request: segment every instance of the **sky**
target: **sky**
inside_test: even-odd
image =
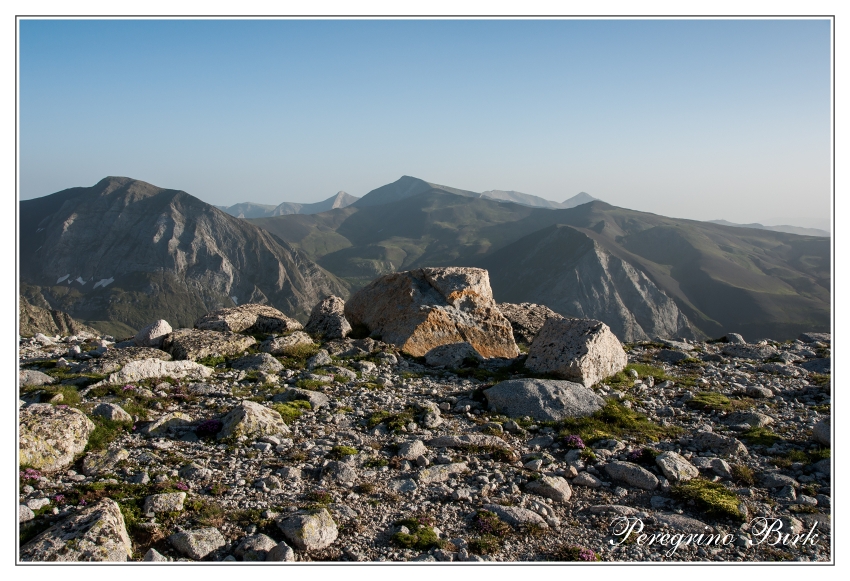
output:
[[[19,197],[26,200],[76,186],[91,186],[107,175],[127,176],[167,188],[181,189],[211,204],[316,202],[343,190],[358,197],[405,174],[470,191],[515,190],[560,202],[582,191],[618,206],[681,218],[830,228],[831,176],[831,102],[830,21],[822,20],[322,20],[201,21],[165,20],[20,20],[19,30]]]

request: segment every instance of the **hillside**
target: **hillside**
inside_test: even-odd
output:
[[[256,218],[294,214],[314,214],[338,208],[342,208],[350,205],[360,199],[340,190],[338,193],[325,200],[314,203],[306,203],[284,202],[276,206],[272,205],[258,204],[249,202],[237,204],[230,206],[215,206],[227,213],[238,218]]]
[[[75,188],[20,203],[21,286],[27,285],[29,296],[41,295],[50,306],[107,332],[138,328],[161,316],[179,326],[191,325],[198,316],[213,309],[248,302],[267,303],[304,320],[314,304],[327,293],[347,295],[346,287],[294,248],[265,231],[221,211],[184,192],[159,188],[145,182],[112,176],[89,188]]]
[[[830,239],[760,230],[737,228],[634,211],[595,201],[567,209],[543,209],[454,194],[447,188],[412,178],[406,178],[374,191],[350,207],[311,216],[283,216],[251,221],[303,250],[306,255],[356,288],[380,274],[422,266],[459,265],[487,267],[496,281],[522,261],[515,255],[512,261],[490,262],[487,257],[528,235],[559,224],[572,227],[595,242],[594,247],[636,269],[674,303],[696,332],[715,337],[731,331],[762,337],[793,338],[805,329],[828,330],[830,323]],[[569,249],[556,244],[550,249],[552,264],[563,262]],[[533,300],[520,292],[514,300]],[[499,295],[495,284],[497,300],[507,300]]]

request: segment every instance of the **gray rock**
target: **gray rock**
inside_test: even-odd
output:
[[[658,360],[669,363],[676,363],[690,357],[689,354],[678,351],[667,349],[661,349],[655,353],[655,356]]]
[[[302,331],[296,331],[288,335],[277,337],[271,337],[265,340],[260,346],[260,351],[277,356],[285,356],[292,355],[295,351],[301,347],[314,344],[313,339],[306,333]]]
[[[760,427],[764,427],[773,423],[773,418],[764,414],[757,412],[743,412],[735,412],[728,414],[721,419],[723,424],[733,426]]]
[[[357,478],[357,473],[355,469],[345,462],[333,461],[327,464],[323,469],[323,478],[329,479],[337,483],[345,485],[352,484]]]
[[[740,334],[734,333],[730,333],[725,336],[727,343],[732,344],[739,344],[744,345],[747,343],[744,339]]]
[[[219,440],[234,436],[260,437],[267,435],[288,434],[290,430],[286,425],[278,412],[246,399],[239,405],[233,408],[222,420],[223,426],[217,437]]]
[[[699,476],[699,470],[686,459],[677,453],[670,451],[665,451],[657,456],[655,460],[665,477],[669,480],[677,482],[681,481],[684,482]]]
[[[587,507],[585,510],[593,514],[609,515],[626,516],[630,516],[638,513],[638,509],[631,507],[620,505],[612,505],[608,504],[606,505],[595,505]]]
[[[288,388],[283,392],[274,396],[273,402],[308,401],[313,410],[317,410],[327,405],[330,400],[328,396],[318,391],[295,388]]]
[[[548,498],[554,501],[563,503],[568,501],[572,495],[572,491],[569,484],[564,478],[557,476],[545,476],[530,482],[526,485],[526,491]]]
[[[811,373],[826,374],[831,374],[831,358],[816,358],[800,363],[799,367]]]
[[[452,475],[464,472],[468,469],[466,462],[459,462],[461,463],[440,464],[421,469],[417,474],[417,478],[420,484],[428,484],[438,482],[446,482]]]
[[[171,545],[180,553],[192,559],[197,560],[202,559],[214,551],[226,544],[225,539],[217,528],[208,527],[200,529],[181,531],[171,535],[168,539]]]
[[[508,303],[499,303],[498,308],[511,325],[515,341],[530,346],[542,327],[549,318],[563,318],[547,307],[542,305],[527,303],[514,304]]]
[[[181,478],[194,481],[197,480],[204,480],[212,476],[212,471],[194,462],[188,464],[181,467],[178,473]]]
[[[118,504],[110,498],[104,498],[97,503],[74,513],[49,528],[20,548],[20,560],[25,561],[126,561],[132,556],[132,545]]]
[[[95,430],[95,424],[80,411],[74,408],[61,408],[47,404],[34,404],[19,410],[19,463],[47,473],[58,471],[70,465],[76,456],[84,451],[90,435]]]
[[[311,370],[322,366],[329,365],[333,362],[327,350],[321,348],[317,353],[308,359],[307,360],[307,368]]]
[[[287,562],[295,561],[295,554],[292,548],[284,542],[280,542],[276,546],[269,550],[266,556],[266,561],[274,561],[278,562],[289,561]]]
[[[288,317],[280,311],[267,305],[254,304],[250,303],[231,308],[225,308],[209,313],[195,322],[194,327],[197,329],[213,331],[252,334],[273,333],[283,333],[302,329],[302,325],[295,320]]]
[[[19,504],[19,523],[27,522],[35,518],[34,511],[24,504]]]
[[[169,323],[162,318],[147,326],[137,333],[133,339],[135,345],[141,347],[153,347],[158,348],[162,346],[165,336],[173,331]]]
[[[270,373],[277,373],[283,369],[283,365],[271,355],[264,352],[248,355],[232,361],[231,366],[234,370],[249,371],[258,371]]]
[[[267,560],[267,554],[279,544],[266,534],[255,534],[247,536],[243,539],[234,551],[234,556],[244,561],[263,561]]]
[[[344,307],[345,303],[343,299],[333,295],[327,297],[320,302],[312,309],[311,314],[305,329],[309,333],[319,336],[326,340],[342,339],[350,333],[351,327],[344,314]]]
[[[461,342],[436,346],[425,354],[425,361],[429,366],[443,368],[454,368],[469,367],[470,365],[464,362],[472,361],[474,367],[484,360],[471,344],[467,342]]]
[[[549,318],[543,326],[531,347],[526,362],[526,368],[538,373],[550,373],[565,379],[575,381],[589,387],[625,368],[628,359],[619,341],[605,324],[599,321],[588,319],[561,319]]]
[[[549,528],[546,522],[540,515],[533,511],[523,508],[515,506],[504,506],[493,504],[486,504],[483,509],[494,513],[503,521],[515,527],[526,525],[535,525],[544,528]]]
[[[36,386],[53,384],[56,381],[52,377],[42,372],[34,370],[20,370],[19,375],[19,381],[21,386]]]
[[[729,479],[733,478],[731,467],[724,459],[715,458],[710,460],[710,469],[717,475],[723,478]]]
[[[569,381],[525,378],[503,381],[484,391],[490,409],[512,417],[528,416],[538,420],[558,420],[569,417],[583,417],[598,411],[604,404],[604,400],[587,387]]]
[[[754,360],[762,360],[770,358],[776,355],[779,352],[774,348],[770,346],[728,344],[723,348],[722,353],[730,357]]]
[[[747,387],[745,391],[746,395],[756,399],[766,398],[772,398],[774,394],[770,389],[764,387],[751,385]]]
[[[179,492],[177,493],[166,493],[147,496],[144,503],[143,512],[145,514],[181,511],[183,510],[183,504],[187,496],[186,492]]]
[[[397,455],[402,458],[408,460],[414,460],[421,455],[427,454],[428,450],[422,441],[417,439],[412,441],[405,442],[399,446]]]
[[[572,486],[582,486],[592,488],[598,488],[602,486],[602,481],[587,472],[580,472],[572,481]]]
[[[338,530],[336,524],[328,511],[323,508],[316,511],[295,513],[295,515],[281,518],[278,522],[278,526],[288,541],[297,549],[309,551],[322,549],[332,544],[338,536]]]
[[[659,481],[657,477],[649,471],[634,463],[619,461],[613,461],[605,465],[605,470],[609,476],[617,480],[623,481],[632,486],[646,490],[654,490],[659,486]]]
[[[247,349],[257,342],[253,337],[232,333],[226,333],[195,329],[177,329],[165,337],[162,349],[168,352],[177,360],[188,360],[193,361],[210,357],[241,355]]]
[[[827,417],[817,422],[813,428],[813,436],[816,442],[827,447],[831,445],[831,417]]]
[[[167,437],[173,435],[182,428],[188,428],[193,421],[192,417],[186,414],[179,412],[171,412],[162,416],[150,424],[142,432],[151,437]]]
[[[403,479],[395,479],[390,481],[386,486],[391,490],[397,492],[411,492],[418,489],[418,486],[414,480],[407,478]]]
[[[153,548],[149,548],[141,561],[148,562],[168,562],[169,558],[161,554]]]
[[[696,432],[690,442],[695,448],[701,451],[713,451],[720,454],[729,455],[740,455],[744,456],[748,455],[747,447],[737,439],[732,437],[701,430]]]
[[[781,488],[785,486],[790,486],[794,488],[799,488],[799,482],[792,477],[776,472],[768,472],[762,474],[760,478],[761,484],[766,488]]]
[[[661,526],[671,530],[671,532],[688,534],[713,533],[714,528],[699,520],[683,515],[672,513],[659,513],[654,516],[656,523]]]
[[[513,448],[504,439],[494,436],[479,434],[467,434],[457,436],[451,435],[441,436],[432,439],[427,442],[429,447],[436,448],[466,448],[470,447],[483,448],[493,448],[503,450],[514,455]]]
[[[200,380],[212,376],[212,369],[191,361],[165,361],[158,359],[144,359],[129,362],[117,372],[111,374],[108,378],[108,383],[116,384],[141,381],[147,379],[163,377],[178,378],[186,378]]]
[[[106,472],[113,472],[118,464],[129,457],[129,451],[123,449],[115,449],[93,452],[89,452],[83,460],[82,469],[83,473],[88,476],[92,476]]]
[[[100,416],[112,421],[128,422],[132,422],[133,418],[119,406],[117,404],[107,403],[101,403],[94,408],[92,412],[93,415]]]

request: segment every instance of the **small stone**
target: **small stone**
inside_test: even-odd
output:
[[[620,461],[614,461],[607,464],[605,467],[606,472],[614,479],[621,480],[632,486],[647,490],[653,490],[658,487],[659,481],[657,477],[647,470],[633,463]]]
[[[181,531],[170,536],[168,540],[175,549],[186,556],[196,560],[202,559],[217,549],[225,545],[226,543],[225,539],[217,528],[209,527],[187,531]]]
[[[825,446],[831,446],[831,417],[826,417],[814,425],[813,434],[815,441]]]
[[[564,478],[556,476],[543,476],[542,478],[529,482],[526,486],[527,491],[561,503],[566,502],[572,497],[572,491],[569,484]]]
[[[292,516],[283,518],[277,523],[284,536],[298,549],[310,551],[325,548],[334,542],[338,535],[338,529],[330,514],[325,508],[309,512],[300,512]]]
[[[425,445],[422,441],[417,439],[418,440],[409,441],[401,444],[398,450],[397,456],[407,460],[416,460],[421,455],[427,454],[427,449]]]
[[[142,560],[146,562],[168,562],[169,560],[168,558],[161,554],[153,548],[149,548]]]
[[[101,403],[94,408],[92,412],[93,415],[99,416],[112,421],[131,422],[133,421],[132,416],[125,411],[118,405],[110,403]]]
[[[690,480],[699,476],[699,470],[679,454],[671,451],[665,451],[657,456],[655,460],[665,477],[672,481],[683,482]]]
[[[295,561],[295,554],[292,548],[284,542],[280,542],[267,552],[266,561],[275,561],[279,562],[286,561]]]
[[[273,539],[264,534],[254,534],[244,538],[234,551],[234,556],[244,561],[266,561],[268,552],[275,548],[277,544]]]
[[[184,492],[177,493],[166,493],[147,496],[144,503],[143,514],[153,514],[165,512],[169,512],[182,511],[184,501],[188,495]]]
[[[35,518],[33,510],[26,505],[22,504],[19,507],[19,522],[24,523],[22,522],[27,522]]]

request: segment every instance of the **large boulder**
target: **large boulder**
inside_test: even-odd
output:
[[[474,268],[446,267],[442,268],[424,268],[387,275],[377,279],[351,297],[345,306],[345,315],[352,325],[364,324],[373,334],[380,335],[383,341],[395,345],[410,355],[423,356],[436,346],[468,341],[482,357],[515,357],[519,354],[509,321],[500,313],[493,298],[487,270]]]
[[[166,335],[172,332],[172,328],[168,322],[162,319],[160,319],[147,326],[137,333],[133,339],[134,344],[141,347],[160,347]]]
[[[20,386],[37,386],[53,384],[56,381],[52,377],[42,372],[35,370],[19,370],[19,378]]]
[[[156,359],[164,361],[172,361],[172,356],[168,353],[158,348],[146,347],[129,347],[125,348],[110,348],[99,357],[82,363],[78,371],[80,373],[87,373],[105,375],[118,371],[125,365],[133,361],[137,361],[147,359]]]
[[[540,421],[555,421],[569,417],[585,417],[597,411],[604,405],[604,400],[590,389],[580,384],[561,380],[523,378],[503,381],[484,391],[491,410],[512,417],[528,416]]]
[[[552,374],[562,378],[581,383],[588,387],[624,369],[628,362],[628,358],[618,339],[604,323],[590,319],[562,319],[550,318],[545,323],[531,346],[525,366],[534,372]]]
[[[510,303],[499,303],[498,307],[501,312],[511,324],[515,341],[527,345],[531,345],[533,341],[547,320],[551,318],[564,318],[544,305],[529,303],[514,304]]]
[[[425,354],[425,362],[430,366],[444,368],[455,368],[466,367],[468,362],[473,362],[476,367],[483,359],[481,356],[470,343],[466,342],[436,346]]]
[[[145,379],[162,377],[179,378],[204,379],[213,374],[210,368],[192,361],[164,361],[157,359],[145,359],[127,363],[121,370],[109,376],[108,382],[112,384],[141,381]]]
[[[288,541],[297,549],[310,551],[322,549],[333,543],[339,534],[336,524],[328,511],[323,508],[318,510],[301,512],[291,516],[285,516],[278,521],[278,526]]]
[[[257,341],[252,337],[234,333],[192,329],[179,329],[166,336],[163,342],[163,349],[172,355],[174,359],[195,361],[199,359],[210,357],[240,355]]]
[[[351,326],[345,317],[344,312],[345,303],[343,299],[333,295],[325,298],[313,308],[305,329],[308,333],[320,336],[325,340],[342,339],[351,331]]]
[[[221,309],[207,314],[196,321],[194,325],[196,329],[225,332],[256,334],[265,333],[283,333],[302,329],[302,325],[297,321],[288,317],[280,311],[268,305],[252,304],[245,304],[236,307]]]
[[[533,480],[526,485],[526,491],[535,494],[542,496],[561,503],[569,501],[572,495],[572,490],[567,480],[559,476],[542,476],[540,479]]]
[[[232,409],[222,420],[223,426],[218,435],[218,439],[223,439],[232,436],[243,436],[256,437],[276,435],[289,433],[289,429],[284,422],[280,414],[276,411],[246,399],[239,405]]]
[[[283,365],[270,354],[262,352],[245,356],[231,362],[231,368],[235,370],[248,371],[260,371],[268,373],[277,373],[283,369]]]
[[[754,360],[764,360],[775,356],[779,353],[776,348],[768,345],[732,344],[728,344],[723,348],[722,353],[730,357]]]
[[[226,544],[226,540],[217,528],[208,527],[199,529],[180,531],[170,536],[168,539],[171,544],[177,551],[186,556],[196,560],[202,559],[219,548]]]
[[[293,354],[298,348],[314,344],[313,339],[306,333],[302,331],[297,331],[285,336],[271,337],[265,340],[260,346],[260,351],[277,356],[285,356]]]
[[[25,561],[127,561],[132,555],[132,546],[119,505],[113,499],[105,498],[98,503],[72,514],[35,537],[20,549],[20,560]]]
[[[831,417],[826,417],[815,424],[813,428],[813,434],[815,441],[822,445],[829,447],[831,444]]]
[[[19,459],[21,465],[28,466],[46,473],[54,472],[67,467],[74,461],[74,457],[84,451],[90,435],[95,430],[95,424],[80,411],[74,408],[62,408],[48,404],[34,404],[20,410]]]
[[[657,456],[655,459],[657,465],[667,479],[674,482],[687,481],[699,476],[699,470],[688,461],[687,459],[675,452],[669,451],[665,451]]]
[[[613,461],[605,465],[605,470],[611,478],[625,482],[632,486],[646,490],[654,490],[659,484],[658,478],[653,474],[639,465],[630,462],[618,461]]]

